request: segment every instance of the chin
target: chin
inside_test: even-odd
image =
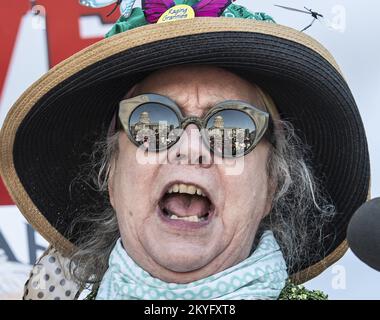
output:
[[[212,246],[208,247],[208,248],[203,245],[199,245],[186,243],[181,244],[177,242],[170,245],[164,245],[160,246],[160,250],[151,253],[154,261],[169,271],[180,273],[189,273],[198,271],[207,267],[208,268],[210,264],[218,254]]]

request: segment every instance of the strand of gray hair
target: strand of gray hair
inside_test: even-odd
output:
[[[258,236],[264,230],[272,230],[280,246],[290,272],[309,265],[324,256],[327,249],[323,247],[324,239],[323,228],[326,223],[332,219],[335,214],[335,208],[326,192],[322,188],[323,182],[316,179],[310,165],[308,165],[311,149],[298,137],[292,124],[286,121],[276,121],[275,139],[276,147],[271,149],[267,168],[269,179],[274,185],[275,192],[273,196],[271,212],[262,222],[258,232]],[[319,250],[311,252],[310,248],[315,248],[315,242],[320,244]]]

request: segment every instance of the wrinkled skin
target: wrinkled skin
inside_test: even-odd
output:
[[[196,126],[192,124],[186,128],[186,133],[167,153],[163,152],[159,157],[167,157],[168,164],[140,164],[136,156],[137,148],[122,130],[119,137],[119,152],[112,165],[109,183],[109,192],[111,203],[117,215],[123,246],[134,261],[153,276],[168,282],[185,283],[197,280],[219,272],[240,262],[248,256],[258,227],[262,218],[270,212],[272,200],[266,168],[270,144],[263,139],[250,154],[235,161],[244,162],[244,169],[240,175],[226,175],[226,168],[232,160],[219,159],[218,165],[213,155],[205,148],[200,148],[202,141]],[[129,91],[129,97],[145,93],[155,93],[167,96],[176,102],[184,115],[192,115],[200,117],[206,113],[208,109],[217,103],[226,100],[242,100],[260,107],[264,104],[257,93],[257,87],[234,74],[219,68],[208,66],[189,66],[185,67],[175,67],[157,71]],[[164,222],[157,213],[158,202],[166,185],[173,181],[198,184],[212,196],[215,212],[208,224],[200,228],[175,228]],[[146,157],[156,157],[155,153],[147,153]]]

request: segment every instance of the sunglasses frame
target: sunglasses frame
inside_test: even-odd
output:
[[[246,113],[252,120],[256,127],[256,133],[254,141],[248,149],[244,153],[234,156],[222,154],[222,157],[227,158],[236,158],[246,155],[252,151],[257,145],[271,126],[269,113],[261,110],[256,107],[251,105],[246,102],[238,100],[228,100],[218,103],[214,106],[202,117],[189,116],[187,117],[183,116],[180,107],[172,100],[165,96],[157,94],[148,93],[144,94],[120,101],[117,120],[117,127],[122,127],[127,134],[129,138],[138,148],[142,144],[135,140],[131,133],[129,128],[130,118],[135,109],[144,104],[151,103],[157,103],[172,110],[176,115],[180,125],[179,129],[185,130],[186,127],[190,124],[195,124],[198,128],[201,134],[203,142],[212,153],[219,155],[219,153],[214,151],[208,142],[209,138],[205,133],[207,129],[206,126],[211,117],[220,111],[231,110],[236,110]],[[158,152],[169,149],[178,142],[183,133],[183,131],[176,140],[162,148],[161,149],[149,150],[149,152]]]

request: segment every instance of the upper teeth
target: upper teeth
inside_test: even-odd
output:
[[[205,196],[201,189],[193,185],[189,184],[175,184],[171,186],[167,192],[170,193],[184,193],[193,195],[196,194],[201,196]]]

